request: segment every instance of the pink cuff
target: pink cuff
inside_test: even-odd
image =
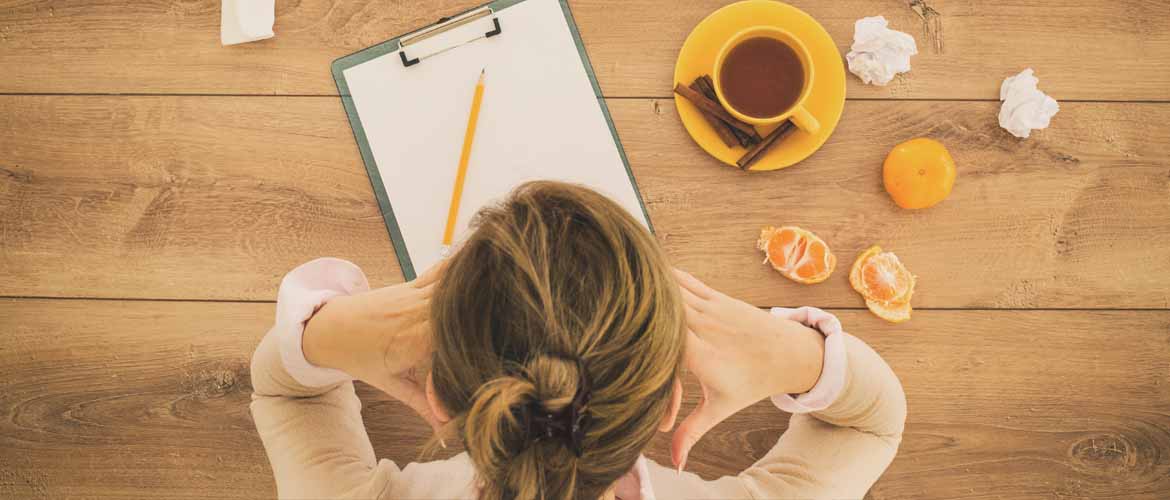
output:
[[[818,381],[811,390],[795,397],[787,394],[774,395],[771,400],[779,409],[792,413],[808,413],[822,410],[828,407],[837,399],[844,387],[847,361],[845,349],[844,333],[838,319],[833,315],[815,307],[801,307],[796,309],[784,308],[772,308],[773,315],[798,322],[818,330],[825,336],[825,347],[822,371]]]
[[[283,278],[278,292],[275,333],[278,337],[281,359],[285,369],[294,380],[306,387],[323,387],[354,379],[343,371],[316,366],[309,363],[304,356],[302,349],[302,340],[305,324],[318,309],[334,297],[364,292],[370,289],[363,271],[351,262],[334,258],[319,258],[301,265],[291,271]]]

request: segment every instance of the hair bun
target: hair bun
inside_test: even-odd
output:
[[[526,429],[517,409],[525,407],[536,401],[536,386],[523,375],[509,375],[496,378],[482,385],[475,393],[471,407],[466,414],[465,427],[476,429],[476,433],[469,433],[465,438],[476,442],[467,444],[468,452],[474,454],[476,462],[481,468],[505,470],[509,460],[522,452],[527,440]],[[484,470],[483,474],[491,471]]]
[[[476,392],[465,422],[466,427],[479,430],[466,436],[476,442],[468,444],[467,449],[484,474],[506,484],[510,483],[506,473],[516,457],[538,446],[562,456],[562,462],[582,455],[585,432],[590,420],[587,407],[591,392],[583,364],[578,360],[562,356],[540,354],[531,359],[512,374],[497,377],[481,386]],[[558,448],[569,453],[557,452]]]
[[[591,421],[591,415],[588,408],[592,394],[591,385],[583,364],[580,360],[564,358],[551,358],[561,362],[570,361],[577,376],[577,381],[573,385],[573,394],[567,403],[562,403],[559,396],[552,406],[547,401],[535,402],[522,409],[522,421],[526,424],[529,440],[558,440],[579,459],[583,454],[583,447],[586,429]]]
[[[574,358],[558,355],[551,355],[542,353],[535,356],[526,363],[521,370],[522,375],[534,385],[536,393],[535,398],[541,402],[545,408],[551,411],[557,411],[565,407],[570,403],[577,392],[583,369],[582,362]]]
[[[584,375],[584,365],[574,359],[557,356],[537,355],[513,374],[494,378],[476,391],[463,425],[477,431],[464,434],[464,439],[468,439],[467,450],[482,475],[499,485],[506,486],[517,492],[530,483],[539,468],[564,466],[582,454],[586,430],[591,418],[586,409],[591,393],[589,381]],[[517,462],[532,466],[517,467]]]

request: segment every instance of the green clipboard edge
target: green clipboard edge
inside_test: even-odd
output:
[[[331,64],[331,70],[375,195],[405,279],[409,282],[418,276],[410,258],[395,215],[378,170],[344,75],[346,69],[398,51],[400,35],[386,41],[337,59]],[[629,178],[649,229],[653,234],[653,226],[641,194],[601,90],[567,0],[558,0],[582,62]],[[526,0],[496,0],[450,16],[454,17],[489,5],[496,13]]]

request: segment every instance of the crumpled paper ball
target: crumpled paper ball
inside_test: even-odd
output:
[[[1048,128],[1051,118],[1060,110],[1057,101],[1037,88],[1039,79],[1035,77],[1031,68],[1027,68],[1019,74],[1006,78],[1001,85],[1000,98],[1003,102],[998,117],[999,125],[1013,135],[1020,138],[1028,138],[1032,130]]]
[[[917,54],[916,42],[912,36],[906,33],[889,29],[887,20],[882,16],[860,18],[855,24],[855,33],[850,52],[846,56],[849,70],[865,83],[883,86],[889,83],[897,74],[907,72],[911,69],[910,57]]]
[[[273,31],[275,8],[275,0],[221,0],[221,43],[226,46],[271,38],[275,35]]]

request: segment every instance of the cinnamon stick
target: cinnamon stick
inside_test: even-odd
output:
[[[704,110],[700,109],[702,115],[724,143],[727,147],[746,146],[741,140],[737,130],[732,128],[720,119]],[[697,91],[703,92],[699,85],[699,80],[691,84],[691,88]]]
[[[737,161],[737,165],[743,170],[746,170],[768,150],[772,146],[782,137],[791,130],[795,128],[791,121],[786,120],[764,138],[750,149]]]
[[[673,91],[690,101],[699,108],[712,114],[732,127],[745,133],[751,135],[757,135],[751,125],[742,122],[733,117],[716,102],[709,99],[701,93],[686,86],[681,83],[677,83]]]
[[[699,86],[698,90],[713,101],[718,102],[717,95],[710,75],[703,75],[697,79],[695,83]],[[737,129],[731,128],[727,126],[735,136],[740,145],[747,148],[763,139],[756,133],[753,126],[753,134],[749,135]]]
[[[715,93],[715,90],[712,77],[709,75],[703,75],[698,78],[702,81],[701,84],[713,94]]]

